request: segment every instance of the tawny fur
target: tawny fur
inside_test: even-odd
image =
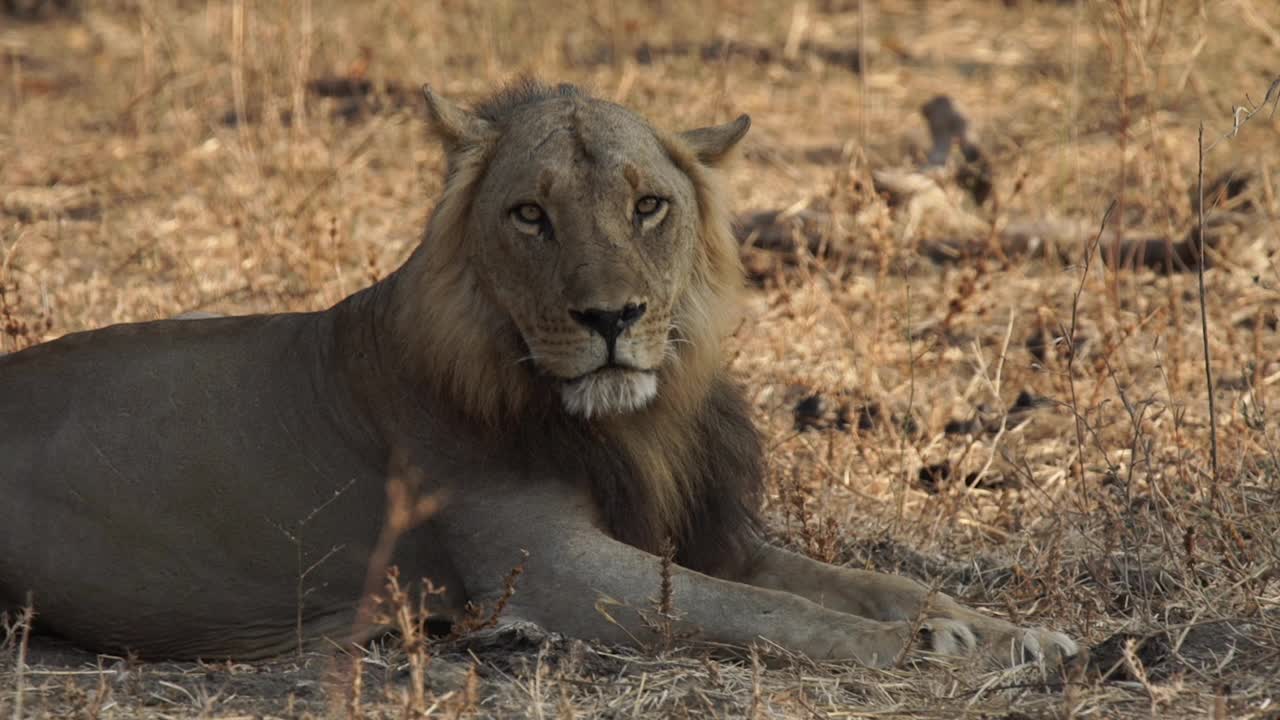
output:
[[[715,527],[730,539],[755,527],[754,509],[762,470],[759,445],[748,421],[735,428],[709,428],[707,414],[708,398],[723,370],[722,345],[733,328],[743,281],[738,251],[718,175],[697,159],[695,151],[676,134],[654,129],[672,162],[692,181],[698,204],[697,262],[687,278],[673,277],[675,302],[673,357],[657,372],[657,402],[632,413],[600,418],[593,428],[565,420],[565,433],[583,435],[591,440],[565,439],[570,446],[585,441],[611,450],[600,454],[599,467],[583,469],[612,489],[598,494],[625,497],[609,520],[621,538],[656,553],[667,535],[678,542],[707,521],[694,511],[705,511],[705,493],[715,489],[718,501],[741,511],[733,513],[739,527]],[[415,373],[438,379],[461,412],[496,429],[511,428],[555,411],[537,404],[538,382],[509,350],[514,339],[510,320],[485,294],[468,256],[468,210],[491,158],[482,148],[451,152],[446,183],[421,244],[397,274],[397,330]],[[476,114],[500,127],[516,108],[554,97],[580,97],[577,88],[526,82],[514,84],[477,107]],[[707,438],[724,429],[735,429],[745,437],[731,443],[751,460],[746,474],[729,480],[719,468],[741,471],[746,468],[710,451]],[[681,555],[711,556],[697,548],[682,549]]]

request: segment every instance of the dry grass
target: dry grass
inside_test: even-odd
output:
[[[56,646],[23,664],[15,624],[0,664],[0,716],[65,717],[739,716],[762,717],[1277,717],[1280,640],[1280,451],[1275,398],[1280,377],[1277,157],[1280,118],[1265,108],[1233,137],[1237,106],[1258,106],[1280,67],[1280,8],[1264,0],[951,3],[699,0],[693,3],[293,2],[87,2],[79,19],[22,24],[0,14],[0,350],[107,323],[153,319],[184,311],[267,312],[324,307],[395,267],[412,248],[441,180],[441,153],[425,136],[415,86],[428,80],[451,96],[473,99],[521,71],[584,84],[674,127],[752,114],[755,126],[731,181],[738,210],[829,208],[816,253],[746,250],[759,281],[730,352],[768,438],[773,527],[780,541],[832,561],[911,574],[993,612],[1065,630],[1097,646],[1091,672],[1045,683],[1033,670],[993,673],[962,665],[875,671],[785,657],[767,648],[745,661],[718,661],[668,635],[651,653],[621,652],[518,628],[433,647],[377,645],[353,660],[310,654],[257,665],[137,664],[126,658],[87,658]],[[1018,220],[1050,218],[1092,228],[1057,250],[1071,262],[1005,252],[998,245],[965,261],[934,264],[920,253],[941,226],[915,225],[871,191],[870,171],[917,164],[929,148],[918,108],[936,93],[948,93],[970,120],[994,171],[993,201],[968,211],[996,231]],[[1196,275],[1117,268],[1109,249],[1126,237],[1182,238],[1196,223],[1197,127],[1206,123],[1205,177],[1248,178],[1244,193],[1228,201],[1207,190],[1207,225],[1232,211],[1232,231],[1210,248],[1204,293],[1218,436],[1214,471]],[[317,97],[307,85],[315,77],[369,79],[378,91],[364,103]],[[798,432],[796,402],[818,394],[826,419]],[[721,38],[736,42],[737,52],[699,52]],[[408,676],[426,675],[426,688],[405,691]],[[1093,235],[1111,205],[1107,234]]]

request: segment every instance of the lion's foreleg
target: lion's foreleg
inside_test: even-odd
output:
[[[1010,623],[966,607],[945,594],[937,592],[914,580],[896,575],[838,567],[762,543],[754,561],[740,580],[754,586],[795,594],[827,608],[880,621],[930,622],[936,618],[962,623],[988,654],[1007,664],[1040,657],[1054,659],[1075,654],[1078,649],[1075,643],[1060,633],[1038,629],[1024,630]]]
[[[762,542],[755,560],[741,580],[752,585],[797,594],[825,607],[877,620],[911,620],[923,614],[947,616],[958,615],[963,616],[974,613],[942,593],[931,593],[928,587],[912,579],[890,574],[839,567],[818,561]]]
[[[670,607],[675,630],[715,643],[744,647],[761,639],[812,657],[854,659],[873,666],[891,663],[900,652],[910,631],[906,623],[884,623],[837,612],[791,594],[719,579],[672,565]],[[661,582],[660,559],[597,533],[582,535],[577,542],[591,550],[562,555],[550,572],[534,573],[532,556],[526,591],[536,602],[517,604],[518,611],[538,623],[574,635],[641,644],[656,640],[657,608]]]
[[[594,524],[584,502],[572,501],[541,488],[499,492],[480,502],[455,504],[449,543],[457,565],[463,565],[468,599],[490,606],[507,593],[506,616],[531,621],[563,634],[626,644],[644,644],[656,640],[657,601],[662,583],[660,558],[611,538]],[[880,622],[824,608],[797,595],[721,579],[673,565],[670,570],[673,629],[713,643],[744,647],[763,639],[791,651],[817,658],[853,659],[872,666],[892,663],[906,645],[912,626],[906,622]],[[503,580],[523,550],[529,553],[512,594],[506,592]]]

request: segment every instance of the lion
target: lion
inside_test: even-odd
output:
[[[669,581],[678,627],[716,645],[743,648],[761,640],[810,657],[885,666],[913,653],[976,654],[1007,664],[1068,659],[1078,645],[1060,632],[1015,627],[902,577],[824,564],[766,543],[759,514],[765,457],[742,392],[728,376],[722,351],[744,283],[719,171],[749,127],[749,117],[679,133],[658,130],[637,114],[566,85],[517,82],[469,111],[425,88],[430,121],[447,157],[447,180],[418,247],[397,271],[322,312],[161,320],[76,333],[0,358],[0,568],[0,595],[13,607],[32,597],[41,625],[86,647],[163,658],[253,659],[291,651],[297,642],[362,641],[378,629],[356,622],[370,559],[387,518],[387,478],[413,472],[440,509],[401,535],[390,560],[405,578],[429,578],[444,594],[430,597],[433,617],[456,621],[475,607],[506,598],[504,621],[528,621],[569,636],[627,645],[645,637],[664,552],[673,552]],[[504,579],[527,551],[513,596]]]

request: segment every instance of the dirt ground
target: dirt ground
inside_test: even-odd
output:
[[[882,671],[809,661],[762,648],[750,658],[722,658],[681,639],[642,650],[612,649],[517,626],[431,647],[424,694],[413,693],[409,657],[392,636],[358,656],[316,653],[264,663],[145,663],[84,653],[44,637],[25,647],[13,618],[0,631],[0,717],[768,717],[799,718],[1280,717],[1280,445],[1274,396],[1280,389],[1280,218],[1279,5],[1265,0],[1054,2],[765,1],[513,2],[86,0],[81,3],[0,3],[0,352],[82,329],[201,310],[235,314],[323,308],[396,267],[414,245],[442,180],[442,153],[424,131],[421,82],[468,102],[522,73],[578,83],[677,129],[751,114],[754,126],[730,178],[752,290],[729,356],[769,443],[769,526],[779,542],[829,561],[909,574],[991,612],[1065,631],[1093,647],[1089,664],[1063,675],[942,662]],[[945,94],[969,128],[941,165],[927,167],[932,141],[921,107]],[[1206,269],[1199,283],[1197,161],[1202,123]]]

